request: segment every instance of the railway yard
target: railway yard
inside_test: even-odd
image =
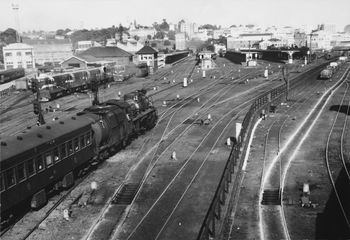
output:
[[[350,239],[350,89],[349,62],[343,63],[331,79],[319,80],[319,73],[330,61],[318,60],[304,67],[298,62],[288,65],[290,86],[287,96],[282,74],[283,64],[259,60],[257,67],[245,67],[235,64],[224,58],[217,58],[213,69],[207,70],[205,78],[193,57],[187,57],[176,64],[170,65],[145,78],[132,78],[124,82],[113,82],[100,87],[98,99],[102,102],[141,89],[146,89],[148,96],[157,110],[158,120],[154,128],[141,134],[125,147],[99,164],[92,167],[77,180],[71,188],[51,193],[46,205],[38,210],[25,209],[13,224],[2,230],[1,239],[207,239]],[[33,114],[33,92],[12,91],[1,97],[0,137],[16,135],[30,128],[35,128],[37,116]],[[92,105],[92,93],[77,93],[42,104],[45,119],[47,123],[69,117]],[[265,68],[270,72],[268,78],[264,77]],[[188,79],[188,86],[183,86],[183,78]]]

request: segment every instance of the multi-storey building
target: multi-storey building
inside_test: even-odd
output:
[[[48,40],[32,39],[27,39],[23,42],[33,47],[33,50],[35,54],[35,63],[43,65],[47,63],[58,64],[64,60],[72,56],[73,56],[73,48],[72,44],[69,39],[52,39]]]
[[[256,45],[261,41],[268,40],[272,38],[272,33],[244,33],[246,34],[241,34],[237,37],[228,37],[227,40],[227,49],[234,49],[238,50],[239,49],[243,49],[252,48],[254,44],[255,45]]]
[[[198,32],[198,25],[195,23],[188,22],[184,21],[181,21],[179,25],[179,29],[181,33],[185,33],[187,39],[192,39],[194,34]]]
[[[328,50],[332,48],[331,44],[332,38],[331,34],[323,30],[319,30],[312,33],[311,34],[311,49],[324,49]]]
[[[33,47],[23,43],[12,43],[14,44],[10,44],[7,46],[3,47],[3,54],[5,69],[20,68],[24,68],[28,69],[35,68],[35,61]]]
[[[176,50],[185,50],[186,48],[186,37],[185,33],[179,33],[175,34],[175,42]]]
[[[75,53],[83,52],[84,51],[92,47],[98,47],[103,46],[95,41],[78,41],[76,44]]]
[[[294,44],[298,46],[299,48],[305,46],[306,46],[307,42],[307,34],[305,32],[297,31],[294,34]]]

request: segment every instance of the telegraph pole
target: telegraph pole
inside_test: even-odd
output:
[[[92,105],[96,105],[99,104],[98,93],[99,90],[98,81],[97,79],[93,79],[91,83],[91,88],[93,89],[91,89],[94,95],[94,98],[92,102]]]
[[[282,75],[286,85],[286,101],[288,101],[289,97],[289,89],[290,88],[289,84],[290,86],[289,81],[289,73],[288,68],[287,66],[283,66],[282,71]]]
[[[38,116],[37,123],[37,125],[41,125],[45,124],[45,122],[42,111],[40,100],[40,92],[37,79],[35,78],[36,79],[32,79],[32,86],[31,86],[33,93],[36,93],[35,100],[34,98],[33,104],[33,108],[34,114]]]

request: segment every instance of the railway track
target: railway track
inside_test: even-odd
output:
[[[53,204],[52,210],[51,208],[45,215],[44,218],[39,221],[27,235],[22,239],[26,239],[35,229],[37,229],[40,224],[48,217],[50,212],[51,212],[64,200],[66,196],[68,196],[70,192],[75,188],[73,186],[67,193],[66,195],[65,193],[65,196],[58,200],[56,204]],[[146,141],[144,145],[141,149],[144,149],[145,144],[146,146]],[[176,110],[175,108],[169,108],[171,109]],[[214,83],[213,85],[215,85]]]
[[[196,101],[196,97],[202,95],[208,96],[208,91],[207,91],[197,93],[196,96],[191,95],[190,97],[181,101],[175,109],[174,107],[167,109],[161,116],[158,125],[161,121],[165,123],[160,129],[158,135],[161,136],[157,143],[153,142],[148,144],[153,147],[153,155],[150,150],[146,155],[146,158],[140,160],[145,167],[138,166],[141,172],[135,172],[128,177],[127,176],[125,186],[130,190],[126,190],[127,196],[130,200],[126,200],[126,202],[133,204],[133,200],[137,197],[141,188],[146,179],[149,175],[151,171],[162,156],[171,146],[178,139],[187,132],[190,127],[195,124],[192,120],[188,127],[184,126],[184,122],[188,121],[193,115],[187,118],[181,122],[169,129],[169,124],[175,115],[183,106],[187,105],[191,102]],[[226,91],[228,89],[222,89],[218,92],[211,98],[206,101],[203,100],[202,103],[199,108],[199,112],[206,111],[211,107],[203,107],[212,101],[211,106],[217,101],[221,99],[218,93]],[[125,199],[124,196],[117,196],[116,199]],[[160,144],[166,139],[167,144]],[[169,130],[167,134],[164,134],[167,129]],[[212,84],[211,87],[213,87],[218,84]],[[235,88],[234,84],[231,88]],[[168,117],[169,121],[165,121]],[[169,139],[172,134],[171,141]],[[91,232],[89,236],[93,235]],[[216,88],[215,91],[219,91]],[[104,214],[102,212],[101,216]]]
[[[218,103],[220,104],[226,101],[222,100],[223,97],[219,97],[217,98],[221,100],[219,101],[217,100],[215,104],[216,104],[217,107]],[[173,115],[172,114],[172,113],[170,113],[170,116],[175,116]],[[176,114],[176,110],[174,113],[175,114]],[[167,129],[168,129],[168,127],[164,128]],[[190,102],[186,103],[189,104],[189,103]],[[176,108],[175,106],[174,108]],[[170,127],[169,129],[171,129]]]
[[[277,153],[286,151],[285,147],[281,147],[281,142],[287,142],[285,138],[282,139],[283,133],[288,137],[292,136],[295,132],[290,130],[284,131],[284,126],[289,129],[297,129],[299,126],[299,119],[301,119],[309,112],[306,112],[304,116],[298,116],[296,122],[294,118],[297,114],[290,113],[289,118],[275,123],[274,119],[279,117],[286,108],[297,109],[293,107],[294,99],[297,99],[301,102],[305,102],[308,97],[306,96],[301,99],[299,99],[301,94],[305,89],[302,83],[306,80],[300,80],[291,83],[291,86],[297,90],[292,89],[291,100],[288,107],[281,106],[282,112],[279,112],[279,107],[277,108],[277,112],[272,118],[268,118],[266,124],[269,125],[263,128],[257,127],[258,130],[264,138],[260,137],[259,139],[253,140],[253,151],[252,156],[249,156],[250,162],[247,169],[238,178],[240,183],[238,189],[238,193],[234,196],[243,195],[243,199],[235,201],[232,212],[229,230],[227,237],[229,239],[256,238],[266,239],[277,238],[281,238],[281,235],[271,235],[268,237],[264,236],[264,231],[261,231],[264,227],[256,221],[248,221],[247,216],[248,214],[250,219],[261,219],[261,214],[257,214],[261,209],[261,203],[264,190],[262,180],[266,174],[261,171],[254,170],[251,168],[260,169],[266,168],[266,164],[262,163],[266,161],[267,155],[259,161],[251,161],[252,159],[257,160],[266,153],[266,147],[269,145],[268,140],[270,141],[272,149],[270,158],[277,158]],[[311,90],[313,82],[307,82],[309,85],[308,90],[318,95],[322,94],[326,89],[323,88],[323,82],[318,81],[319,91]],[[284,230],[279,216],[277,216],[279,224],[274,227],[273,232],[277,232],[279,225],[283,236]],[[317,70],[311,70],[307,76],[303,75],[303,79],[311,79],[311,75],[317,75]],[[278,195],[271,200],[279,202],[283,197],[283,191],[281,198]],[[274,135],[273,139],[269,139],[265,132],[270,132],[269,135]],[[278,189],[280,180],[279,178],[275,181]],[[276,171],[279,175],[280,170],[278,165],[276,165]],[[247,209],[250,208],[254,209],[257,211],[251,212]],[[296,149],[293,145],[288,147],[288,149]],[[259,197],[255,196],[256,192],[260,192]],[[256,202],[256,206],[252,207],[252,202]],[[261,144],[262,148],[260,146],[260,142],[262,142],[265,141],[265,145]],[[244,219],[234,219],[240,216]],[[282,175],[285,174],[284,169],[282,169]],[[249,186],[254,182],[254,187]],[[281,181],[284,183],[284,176]],[[255,186],[256,185],[260,186],[260,189]],[[274,207],[273,208],[279,208],[278,206]],[[270,211],[275,211],[272,208]],[[255,230],[260,229],[260,232]],[[251,175],[253,171],[255,174]],[[287,144],[291,145],[288,141]],[[287,153],[283,155],[288,155]]]
[[[222,132],[218,130],[214,131],[217,125],[227,123],[222,119],[228,118],[231,120],[239,113],[238,108],[243,106],[240,105],[230,111],[219,119],[215,120],[215,124],[200,142],[198,146],[193,150],[191,156],[183,156],[183,154],[178,153],[179,159],[186,159],[179,169],[174,172],[171,170],[166,174],[170,174],[174,176],[166,186],[162,186],[163,190],[148,211],[141,220],[135,229],[137,229],[143,221],[150,213],[151,211],[155,214],[159,214],[159,210],[152,211],[154,207],[163,199],[164,194],[167,194],[163,203],[163,208],[161,207],[164,211],[164,204],[170,207],[169,203],[170,199],[174,199],[178,197],[173,195],[174,191],[178,193],[179,189],[182,189],[190,187],[190,183],[186,183],[186,185],[181,185],[184,183],[180,182],[184,179],[193,179],[192,182],[200,169],[200,161],[195,161],[195,159],[207,159],[208,155],[211,151],[208,151],[208,144],[203,144],[207,141],[214,142],[218,140],[218,133],[220,136]],[[169,191],[167,190],[175,184],[178,185],[176,190],[171,190]],[[175,146],[171,149],[176,149],[178,148],[176,143],[179,143],[180,139],[178,137],[175,142]],[[147,222],[152,222],[152,226],[159,226],[159,224],[154,224],[155,219],[152,218],[152,220]],[[129,239],[135,232],[131,232],[130,236],[126,238]],[[244,103],[241,105],[249,106],[249,103]],[[140,231],[141,235],[146,233],[144,231]],[[197,152],[201,155],[194,157]],[[164,161],[165,156],[164,155],[161,161]],[[182,196],[186,193],[184,192],[181,196]],[[160,158],[156,161],[159,162]],[[211,146],[212,142],[209,146]],[[180,181],[177,179],[181,179]]]
[[[350,231],[350,208],[349,201],[350,201],[348,192],[349,191],[345,190],[350,188],[350,177],[349,173],[350,167],[350,160],[344,158],[344,150],[343,143],[345,138],[350,136],[344,135],[346,127],[348,117],[349,113],[350,94],[349,83],[345,82],[342,86],[344,86],[337,91],[344,89],[344,93],[342,94],[341,98],[334,101],[340,103],[334,120],[333,121],[327,140],[325,152],[325,161],[327,168],[328,175],[341,212],[342,218],[345,222]],[[340,106],[346,106],[346,110],[345,114],[341,112]],[[343,222],[339,218],[339,223]]]
[[[283,108],[281,113],[278,110],[276,115],[283,115],[277,118],[271,123],[265,139],[262,180],[261,181],[260,195],[262,195],[261,204],[266,206],[260,206],[265,210],[261,212],[262,229],[264,229],[263,235],[263,239],[271,239],[278,238],[289,239],[290,237],[286,225],[285,219],[279,219],[278,214],[278,206],[281,205],[281,190],[282,172],[285,167],[284,155],[280,155],[281,145],[281,138],[282,132],[287,120],[293,117],[293,114],[303,107],[313,104],[316,92],[322,90],[323,84],[315,79],[316,80],[310,82],[295,89],[294,91],[299,93],[292,97],[295,100],[288,103],[288,108]],[[268,178],[264,178],[266,173],[265,168],[267,169]],[[270,208],[270,212],[266,210]]]

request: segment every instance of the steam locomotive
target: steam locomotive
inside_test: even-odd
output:
[[[139,90],[125,95],[123,100],[112,99],[100,104],[87,108],[75,115],[65,119],[59,120],[40,126],[35,126],[16,136],[11,136],[0,139],[1,146],[0,171],[1,212],[2,222],[6,224],[16,207],[25,205],[34,209],[39,208],[46,204],[47,194],[53,190],[58,190],[62,188],[67,188],[73,185],[74,179],[81,175],[84,170],[106,158],[121,148],[125,147],[129,141],[143,132],[154,127],[157,121],[157,111],[152,104],[152,100],[146,96],[146,90]]]

